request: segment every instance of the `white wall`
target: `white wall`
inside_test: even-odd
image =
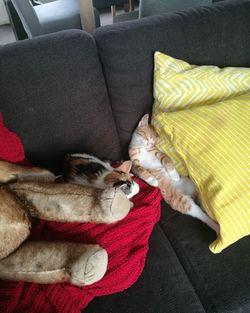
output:
[[[0,0],[0,25],[7,24],[9,23],[9,19],[7,14],[3,0]]]

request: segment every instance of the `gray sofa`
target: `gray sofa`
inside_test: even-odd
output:
[[[167,0],[169,1],[161,0],[141,0],[140,2],[139,13],[139,17],[144,17],[159,14],[164,12],[168,12],[185,9],[196,6],[202,6],[211,4],[214,1],[210,0],[187,0],[189,1],[183,0]]]
[[[59,173],[63,154],[72,151],[82,151],[113,160],[119,160],[127,157],[127,148],[132,132],[143,113],[151,111],[153,99],[152,89],[153,69],[153,53],[157,50],[195,64],[214,64],[220,66],[250,66],[250,0],[235,1],[218,2],[211,7],[201,7],[103,27],[91,35],[79,30],[64,31],[0,47],[0,109],[3,113],[5,124],[19,135],[23,141],[27,157],[35,164],[48,167]],[[148,254],[144,270],[137,282],[129,289],[117,294],[94,299],[83,312],[88,313],[250,313],[250,237],[245,237],[216,256],[208,250],[208,245],[215,237],[214,233],[199,221],[172,210],[163,203],[160,223],[155,226],[150,238]]]

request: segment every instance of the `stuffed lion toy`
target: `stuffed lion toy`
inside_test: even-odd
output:
[[[55,283],[67,281],[78,286],[90,285],[103,277],[107,269],[108,257],[106,250],[97,245],[83,244],[58,241],[51,242],[41,241],[33,241],[28,238],[32,227],[31,218],[33,217],[51,221],[72,222],[113,223],[122,219],[128,214],[132,204],[121,190],[116,188],[110,188],[102,190],[91,187],[67,183],[56,183],[54,174],[45,169],[34,167],[29,168],[3,161],[0,162],[0,279],[41,283]]]

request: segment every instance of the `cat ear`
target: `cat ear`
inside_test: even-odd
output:
[[[132,165],[132,161],[128,160],[128,161],[123,162],[120,166],[115,169],[118,170],[122,171],[126,173],[129,173],[131,169]]]
[[[141,119],[138,125],[140,127],[144,126],[148,126],[149,118],[149,114],[145,114]]]

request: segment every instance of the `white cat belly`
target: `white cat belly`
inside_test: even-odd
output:
[[[195,193],[196,191],[196,187],[193,181],[188,177],[182,177],[178,180],[180,181],[172,181],[172,184],[175,188],[177,190],[184,194],[192,197]]]
[[[140,151],[140,155],[139,159],[140,163],[144,168],[149,169],[164,169],[164,168],[159,160],[152,154],[148,152],[145,148],[141,148]]]
[[[161,170],[162,174],[168,179],[170,179],[173,181],[179,181],[180,179],[180,177],[178,173],[175,169],[171,171],[167,170],[162,164],[158,158],[154,155],[148,152],[145,148],[141,148],[139,161],[142,166],[147,169],[154,169]]]

